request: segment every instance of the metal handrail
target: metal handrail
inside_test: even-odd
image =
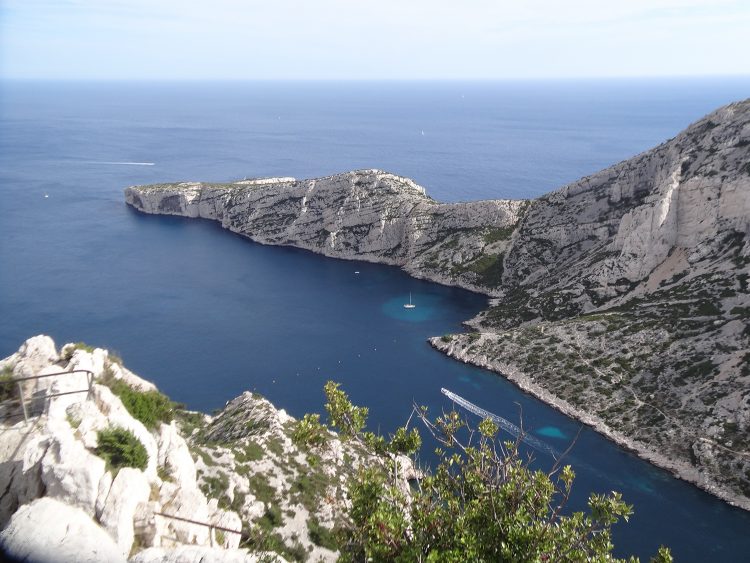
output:
[[[86,399],[90,398],[93,386],[94,375],[92,370],[78,369],[76,370],[64,371],[38,375],[22,377],[0,382],[0,385],[15,383],[17,386],[19,399],[23,412],[25,422],[28,422],[29,417],[26,405],[26,400],[23,388],[23,382],[33,380],[62,375],[77,373],[83,373],[87,374],[88,386],[86,389],[77,390],[45,395],[43,399],[50,399],[56,397],[72,394],[85,392],[88,394]]]
[[[93,377],[93,373],[91,370],[79,369],[75,369],[77,370],[63,371],[46,374],[37,375],[18,378],[13,378],[12,382],[23,382],[23,381],[39,379],[49,377],[74,373],[87,373],[91,377]],[[7,383],[6,381],[1,383]]]
[[[153,514],[156,515],[181,521],[192,524],[204,526],[209,528],[209,538],[211,547],[213,547],[213,531],[216,530],[242,535],[242,531],[239,531],[221,526],[177,516],[155,511]]]

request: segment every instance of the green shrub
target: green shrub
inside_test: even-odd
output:
[[[472,429],[456,410],[431,420],[425,407],[414,411],[439,443],[439,462],[430,475],[424,477],[407,498],[393,478],[392,463],[387,453],[380,462],[359,468],[349,484],[348,518],[336,532],[341,562],[439,561],[443,562],[484,561],[623,561],[612,556],[611,527],[621,519],[627,520],[633,511],[616,492],[590,495],[588,512],[570,512],[566,507],[574,480],[574,472],[569,465],[547,473],[532,469],[519,451],[519,442],[498,442],[498,426],[488,418]],[[328,382],[325,388],[328,401],[326,406],[333,424],[340,429],[342,438],[366,444],[366,409],[354,406],[336,383]],[[654,561],[664,563],[672,561],[669,550],[661,547]]]
[[[0,401],[5,401],[17,396],[17,386],[14,382],[13,371],[13,367],[9,365],[5,365],[0,373]]]
[[[333,530],[325,527],[320,524],[317,518],[313,516],[308,521],[308,525],[309,537],[313,544],[334,551],[338,550],[338,547]]]
[[[70,425],[73,429],[78,429],[82,421],[81,419],[74,417],[67,413],[66,418],[66,419]]]
[[[228,494],[229,484],[229,480],[227,475],[219,471],[216,475],[204,477],[200,487],[204,494],[209,498],[216,498],[219,502],[219,507],[223,509],[228,508],[230,502]]]
[[[292,441],[298,446],[304,446],[317,447],[325,445],[328,441],[329,435],[327,428],[320,422],[320,415],[316,414],[306,414],[303,419],[297,422],[291,434]]]
[[[150,391],[144,392],[135,390],[122,380],[111,380],[105,382],[120,399],[125,407],[132,416],[143,423],[149,429],[154,429],[162,422],[168,423],[174,418],[174,403],[165,395],[157,391]]]
[[[283,523],[283,518],[280,507],[275,504],[268,504],[266,510],[261,518],[259,518],[256,522],[259,527],[264,530],[269,531],[273,528],[281,526]]]
[[[258,461],[264,457],[264,451],[262,447],[251,439],[242,449],[234,451],[235,459],[238,463],[245,463],[253,461]]]
[[[116,471],[123,467],[133,467],[144,471],[148,463],[148,454],[142,443],[135,437],[133,433],[121,427],[109,427],[98,432],[98,446],[95,453],[107,462],[107,469]]]

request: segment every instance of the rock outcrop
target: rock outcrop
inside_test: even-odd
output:
[[[359,445],[341,441],[335,433],[328,431],[311,445],[294,434],[300,423],[261,397],[247,392],[231,401],[214,417],[171,408],[172,421],[147,426],[138,408],[132,414],[126,405],[157,392],[153,385],[129,371],[104,349],[68,344],[58,353],[50,337],[37,336],[24,343],[17,353],[2,361],[0,443],[0,553],[41,563],[64,561],[216,561],[239,562],[300,560],[333,561],[339,556],[331,537],[333,528],[346,520],[345,502],[349,479],[360,466],[384,463]],[[105,459],[100,451],[102,431],[121,428],[141,446],[147,458],[139,467]],[[39,409],[27,409],[28,421],[13,398],[19,377],[29,377],[32,372],[55,375],[31,381],[25,394],[27,404],[39,403]],[[398,486],[408,494],[408,481],[419,477],[409,458],[397,458]],[[69,372],[73,369],[89,369],[94,382],[89,390],[87,374]]]
[[[518,222],[527,204],[521,201],[504,200],[446,204],[437,203],[426,195],[425,190],[409,179],[376,170],[361,170],[312,180],[267,179],[226,184],[184,183],[132,187],[125,190],[126,202],[143,212],[219,220],[225,228],[263,244],[290,245],[337,258],[364,260],[401,266],[412,274],[479,289],[483,277],[464,276],[454,281],[451,272],[431,261],[444,260],[447,249],[457,264],[487,252],[501,252],[505,246],[504,241]],[[461,249],[457,250],[455,242],[461,239]]]
[[[293,245],[329,256],[398,265],[415,276],[484,292],[494,298],[490,308],[469,322],[476,332],[433,339],[433,345],[459,359],[502,372],[544,399],[625,444],[643,456],[731,502],[750,509],[750,333],[748,329],[750,261],[750,99],[720,108],[662,145],[535,200],[439,204],[408,179],[372,169],[312,180],[270,179],[224,184],[186,183],[131,187],[125,190],[126,201],[140,211],[219,220],[224,227],[265,244]]]
[[[15,559],[35,561],[123,561],[144,548],[159,548],[147,559],[154,562],[155,553],[164,553],[164,560],[174,560],[170,551],[184,543],[201,550],[203,560],[220,560],[227,548],[236,560],[249,554],[246,549],[237,551],[242,527],[239,514],[220,508],[202,492],[189,447],[175,425],[160,424],[153,432],[133,416],[107,385],[119,380],[137,390],[155,391],[155,386],[123,368],[106,350],[67,344],[59,354],[49,336],[37,336],[24,343],[18,352],[0,362],[3,371],[0,446],[0,548]],[[142,447],[149,459],[142,468],[109,466],[97,449],[100,431],[114,428],[125,429]],[[16,396],[16,378],[55,373],[60,374],[27,382],[24,387],[29,418],[26,422]],[[239,532],[229,533],[169,518],[173,514]],[[83,368],[91,373],[69,373]],[[95,381],[89,390],[88,375]]]

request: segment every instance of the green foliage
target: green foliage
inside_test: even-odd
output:
[[[196,456],[201,458],[203,462],[206,466],[215,466],[216,462],[210,454],[200,447],[196,445],[190,445],[189,448],[194,460]]]
[[[338,550],[338,545],[333,530],[332,530],[321,525],[317,518],[313,516],[307,522],[310,541],[315,545],[334,551]]]
[[[303,419],[297,422],[291,434],[292,441],[298,446],[320,447],[327,444],[330,436],[326,426],[321,423],[319,414],[306,414]]]
[[[431,474],[423,478],[407,499],[394,480],[390,454],[399,446],[414,452],[419,446],[419,433],[401,428],[383,450],[382,463],[360,467],[349,485],[350,508],[347,519],[336,532],[342,562],[365,562],[418,561],[436,562],[618,561],[612,557],[611,527],[620,520],[627,520],[633,511],[617,493],[589,496],[589,511],[563,515],[576,476],[569,465],[551,473],[532,470],[518,451],[519,442],[498,442],[498,426],[490,420],[484,421],[474,430],[454,410],[432,421],[424,408],[414,411],[441,445],[437,451],[440,461]],[[367,410],[353,405],[337,384],[329,382],[325,388],[329,403],[327,407],[332,423],[342,430],[342,435],[365,444],[373,440],[364,430]],[[669,550],[661,549],[655,560],[664,563],[671,561]]]
[[[0,401],[5,401],[17,396],[17,386],[14,382],[13,371],[13,366],[9,365],[5,365],[0,373]]]
[[[509,240],[515,230],[516,226],[514,225],[504,227],[488,228],[483,236],[485,243],[490,244],[498,241],[505,240]]]
[[[66,419],[70,425],[73,429],[78,429],[82,421],[81,419],[77,418],[74,417],[67,413],[66,418]]]
[[[329,380],[324,387],[327,399],[326,408],[329,415],[330,423],[337,428],[342,439],[348,439],[355,438],[371,451],[381,455],[388,454],[414,453],[421,446],[421,439],[415,428],[409,433],[405,427],[399,428],[389,441],[377,434],[363,431],[369,411],[366,407],[357,407],[352,404],[345,392],[341,391],[339,384]]]
[[[341,437],[345,439],[354,437],[360,434],[365,425],[369,410],[367,407],[357,407],[353,406],[345,392],[342,391],[339,384],[329,380],[324,386],[324,390],[327,398],[326,409],[328,413],[331,424],[336,427]]]
[[[109,427],[98,432],[98,446],[95,453],[107,462],[107,469],[116,471],[123,467],[133,467],[144,471],[148,463],[148,454],[142,443],[129,431],[121,427]]]
[[[205,418],[202,413],[185,410],[180,406],[182,405],[174,404],[174,417],[177,421],[178,424],[184,435],[191,436],[196,429],[202,429],[205,424]]]
[[[450,343],[452,340],[452,335],[448,334],[446,334],[440,337],[440,338],[442,342],[446,343]]]
[[[234,451],[235,459],[238,463],[243,463],[261,460],[264,456],[264,450],[259,444],[251,440],[250,439],[243,449]]]
[[[404,427],[399,427],[391,438],[389,445],[389,451],[393,453],[409,455],[417,452],[421,446],[421,436],[416,428],[412,428],[411,433]]]
[[[229,482],[228,476],[222,472],[218,472],[214,475],[204,477],[200,487],[204,494],[209,498],[214,498],[218,500],[220,508],[225,509],[229,507],[231,501],[230,501],[228,496]]]
[[[300,473],[291,485],[290,489],[291,501],[303,505],[309,512],[314,512],[318,509],[321,502],[326,496],[326,492],[330,484],[330,479],[321,471],[312,471],[304,473]]]
[[[157,391],[151,391],[143,392],[135,390],[122,380],[111,380],[105,382],[120,399],[125,407],[132,416],[143,423],[149,429],[154,429],[162,422],[168,423],[174,418],[174,404],[168,397]]]
[[[268,531],[283,524],[283,518],[280,507],[275,504],[268,504],[264,514],[257,521],[258,526],[262,529]]]
[[[159,465],[157,468],[157,474],[159,478],[163,481],[172,482],[173,479],[167,467],[163,465]]]
[[[276,491],[269,483],[267,477],[257,472],[248,479],[250,491],[255,497],[258,500],[267,504],[274,503],[275,501]]]

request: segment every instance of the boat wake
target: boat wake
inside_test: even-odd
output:
[[[90,164],[113,165],[121,165],[142,166],[153,166],[156,164],[152,162],[141,162],[119,161],[89,161],[84,164]]]
[[[560,458],[562,454],[548,444],[531,435],[509,421],[484,409],[472,403],[460,396],[442,387],[440,392],[455,403],[472,413],[485,419],[488,418],[494,422],[502,429],[516,438],[520,437],[521,441],[538,451],[552,456],[556,460]]]

